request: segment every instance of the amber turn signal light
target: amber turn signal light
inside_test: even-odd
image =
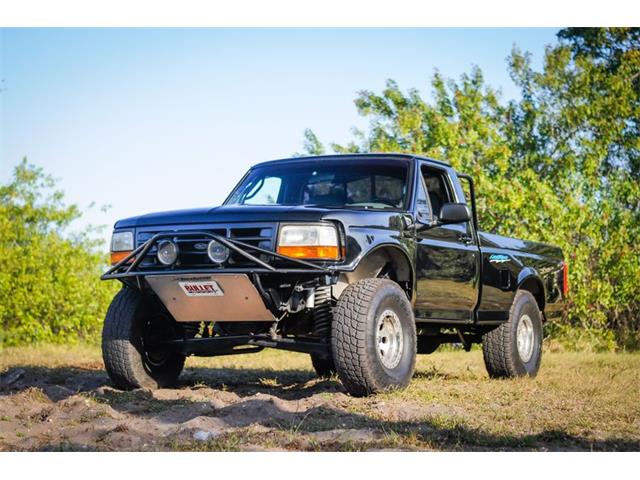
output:
[[[110,257],[111,265],[114,265],[118,263],[124,259],[129,255],[131,254],[131,251],[123,251],[119,252],[111,252]],[[132,257],[132,259],[130,261],[134,259]]]
[[[279,254],[294,258],[315,259],[320,259],[335,260],[339,259],[339,250],[337,246],[279,246],[277,250]]]

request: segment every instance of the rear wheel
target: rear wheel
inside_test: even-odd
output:
[[[347,287],[340,298],[335,313],[332,334],[332,349],[337,373],[348,392],[355,396],[363,396],[387,390],[406,387],[414,373],[416,357],[416,335],[415,322],[411,305],[405,293],[398,284],[390,280],[377,278],[362,280]]]
[[[529,291],[519,290],[515,297],[510,312],[509,320],[483,336],[483,354],[485,365],[490,377],[497,378],[524,376],[534,377],[539,370],[542,353],[542,317],[536,301]]]
[[[103,358],[108,375],[117,387],[125,389],[142,388],[162,388],[174,384],[183,368],[185,360],[184,356],[157,346],[160,342],[176,337],[178,327],[175,321],[160,309],[146,301],[140,292],[125,286],[114,298],[108,310],[103,327],[102,348]]]

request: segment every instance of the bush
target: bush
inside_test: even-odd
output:
[[[106,309],[118,286],[111,282],[100,282],[99,277],[106,264],[106,256],[98,251],[99,242],[92,238],[93,229],[89,228],[73,235],[68,233],[70,223],[81,215],[76,205],[64,205],[62,192],[54,190],[55,182],[40,169],[28,164],[25,158],[14,170],[13,177],[8,184],[0,186],[0,299],[0,345],[13,345],[43,341],[58,343],[97,339]]]

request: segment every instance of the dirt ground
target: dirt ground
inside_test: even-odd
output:
[[[161,450],[624,450],[640,450],[640,354],[545,354],[540,375],[536,379],[490,380],[485,373],[480,352],[444,352],[420,357],[414,381],[407,390],[361,399],[347,396],[337,378],[322,380],[315,378],[307,355],[270,351],[252,355],[189,360],[176,389],[120,391],[111,387],[96,347],[49,347],[0,349],[0,450],[116,450],[120,451]]]

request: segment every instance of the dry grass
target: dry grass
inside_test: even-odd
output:
[[[604,354],[554,353],[545,355],[539,376],[535,379],[488,380],[480,352],[445,352],[419,357],[415,379],[407,390],[361,399],[346,396],[336,379],[321,381],[313,378],[309,359],[306,355],[273,351],[251,355],[189,359],[181,387],[166,393],[171,399],[143,392],[122,393],[102,386],[103,392],[94,385],[106,385],[98,348],[83,346],[69,347],[45,346],[36,348],[12,348],[0,350],[0,372],[6,372],[3,378],[18,368],[32,369],[39,381],[27,381],[6,392],[0,386],[0,410],[4,398],[42,387],[44,381],[68,383],[76,375],[89,385],[81,395],[96,395],[100,403],[135,418],[156,418],[176,409],[204,408],[194,397],[215,403],[207,418],[235,419],[208,442],[196,442],[190,436],[166,435],[139,448],[133,444],[130,449],[225,450],[257,449],[330,450],[406,449],[471,450],[495,449],[539,450],[640,450],[640,354]],[[111,431],[129,436],[120,425],[134,425],[119,416]],[[14,445],[19,446],[30,437],[28,429],[19,424],[20,437],[16,436]],[[246,407],[247,421],[234,417],[237,409]],[[52,448],[35,442],[23,447],[30,449]],[[57,443],[53,448],[70,448],[77,443]]]
[[[94,365],[98,368],[102,368],[102,360],[100,350],[98,346],[81,344],[75,345],[53,345],[43,344],[36,347],[12,347],[4,348],[0,346],[0,373],[11,367],[28,365],[35,366],[57,367],[70,366],[85,366]]]

